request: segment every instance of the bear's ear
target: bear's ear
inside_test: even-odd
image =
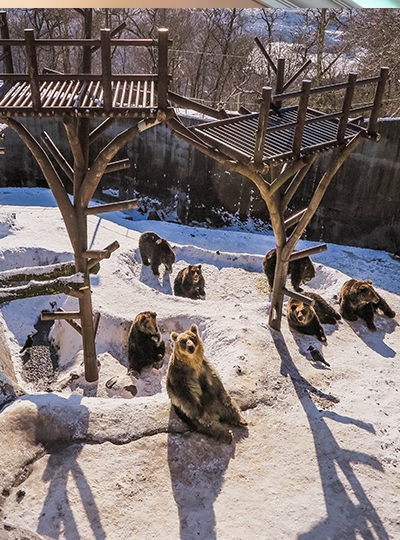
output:
[[[199,270],[201,270],[201,264],[198,265]]]
[[[175,342],[178,336],[178,333],[176,332],[172,332],[170,336],[171,336],[172,341],[174,341]]]
[[[150,312],[150,316],[154,318],[158,317],[157,316],[156,312]]]
[[[156,244],[160,245],[162,243],[162,239],[161,238],[157,240],[156,243]]]
[[[372,285],[372,280],[367,280],[367,283],[370,285]]]
[[[198,334],[198,328],[196,324],[192,324],[190,328],[190,331],[196,334]]]
[[[188,270],[191,271],[192,269],[192,265],[188,265]]]

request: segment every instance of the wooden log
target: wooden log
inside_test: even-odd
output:
[[[80,273],[68,278],[59,278],[42,282],[38,281],[31,281],[25,285],[0,289],[0,305],[14,300],[46,295],[59,294],[68,294],[72,290],[78,291],[81,290],[84,283],[84,276]]]
[[[71,319],[65,319],[65,321],[81,335],[82,335],[82,329],[80,324],[75,321],[77,320]],[[66,313],[64,309],[60,307],[60,308],[57,309],[57,313],[58,312]]]
[[[94,129],[90,132],[89,137],[89,145],[90,145],[99,137],[114,123],[116,119],[114,118],[109,117],[100,124]]]
[[[310,157],[308,162],[305,167],[298,171],[284,193],[281,200],[281,210],[282,214],[285,212],[288,205],[291,200],[304,179],[317,157],[316,153]]]
[[[306,296],[291,290],[287,289],[284,286],[283,291],[284,295],[288,296],[294,299],[304,303],[304,304],[312,306],[316,303],[315,302],[314,300]]]
[[[104,174],[106,174],[111,173],[130,168],[131,164],[130,160],[131,159],[128,158],[109,163],[106,168],[104,172]]]
[[[96,337],[99,324],[100,318],[100,314],[101,313],[97,312],[95,314],[94,312],[93,319],[94,335]]]
[[[33,280],[38,281],[47,281],[61,277],[70,276],[76,273],[75,265],[73,261],[69,262],[43,266],[30,267],[26,267],[0,272],[0,286],[3,287],[12,283],[25,282]]]
[[[75,166],[82,170],[85,166],[85,161],[83,152],[75,125],[74,120],[70,115],[66,115],[63,119],[64,125],[70,145],[73,156],[74,158]]]
[[[388,78],[389,74],[389,67],[382,67],[380,73],[380,77],[377,86],[374,99],[374,103],[373,108],[371,112],[369,121],[367,131],[372,134],[376,133],[377,129],[377,124],[379,113],[381,106],[385,88],[386,82]]]
[[[98,259],[110,258],[111,254],[120,247],[118,241],[115,241],[102,250],[86,250],[82,253],[82,257],[86,259],[89,259],[93,258]]]
[[[86,208],[85,211],[86,215],[95,215],[101,213],[111,212],[125,210],[133,209],[138,207],[140,203],[139,203],[138,199],[134,199],[130,200],[111,203],[107,203],[100,205],[91,206]]]
[[[272,87],[263,87],[262,92],[262,100],[259,114],[255,145],[254,152],[254,160],[256,167],[263,168],[263,151],[264,153],[265,140],[268,123],[269,112],[271,101]]]
[[[299,76],[311,63],[311,59],[310,59],[306,61],[284,85],[282,89],[282,91],[286,91],[293,83]]]
[[[289,259],[290,262],[309,256],[326,251],[327,249],[327,245],[325,244],[321,244],[316,246],[293,252],[290,256]],[[304,209],[303,214],[303,216],[305,211]]]
[[[342,108],[342,114],[340,118],[337,133],[337,140],[339,144],[344,143],[345,139],[345,133],[351,109],[352,101],[354,93],[356,83],[357,73],[350,73],[348,77],[348,85],[344,98]]]
[[[168,89],[168,29],[164,28],[160,28],[158,31],[158,77],[157,86],[158,108],[165,111],[168,107],[167,95]]]
[[[71,182],[73,181],[73,170],[65,158],[61,153],[47,133],[48,132],[43,132],[41,136],[42,141],[45,145],[47,149]]]
[[[305,208],[297,213],[292,215],[284,221],[284,226],[286,230],[298,222],[304,214],[306,210]]]
[[[67,312],[63,310],[61,308],[55,312],[47,311],[42,311],[41,314],[41,320],[45,321],[58,320],[69,320],[80,319],[81,315],[79,311]]]
[[[103,97],[104,109],[106,112],[110,112],[112,105],[112,85],[111,78],[112,74],[111,65],[110,29],[101,29],[101,50],[102,64],[103,86]]]
[[[292,149],[294,156],[298,156],[300,153],[302,142],[307,110],[309,97],[310,94],[311,82],[310,80],[304,80],[302,83],[302,94],[299,103],[297,111],[296,127],[293,140]]]
[[[26,50],[28,67],[28,71],[31,90],[32,102],[34,111],[37,112],[41,109],[41,104],[40,91],[38,77],[38,68],[36,52],[36,48],[34,34],[34,29],[25,29],[24,33],[25,33]]]
[[[278,61],[277,65],[276,82],[275,92],[276,94],[280,94],[283,92],[284,82],[285,63],[285,59],[283,58],[279,58]],[[280,109],[282,105],[282,101],[273,99],[278,109]]]
[[[277,73],[277,68],[272,59],[262,44],[258,37],[255,37],[254,40],[258,47],[270,66],[272,70],[276,75]]]
[[[197,102],[186,97],[181,96],[171,91],[168,91],[168,99],[179,106],[183,108],[189,108],[194,110],[202,114],[218,119],[227,119],[228,115],[224,109],[218,110],[212,108],[201,104]]]

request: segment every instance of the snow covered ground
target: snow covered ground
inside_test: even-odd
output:
[[[60,355],[58,380],[52,393],[38,392],[33,384],[24,381],[20,352],[42,309],[77,309],[77,299],[60,295],[15,301],[1,307],[2,323],[20,384],[28,392],[0,412],[0,448],[2,459],[0,474],[0,516],[16,539],[30,532],[32,538],[82,539],[159,538],[189,540],[297,539],[306,540],[400,539],[400,376],[398,366],[400,346],[399,316],[394,319],[376,316],[377,332],[370,332],[362,321],[325,325],[327,343],[290,331],[284,317],[281,334],[268,327],[269,289],[260,261],[274,245],[274,236],[226,229],[205,229],[155,221],[138,220],[134,214],[115,213],[89,217],[89,248],[99,250],[117,239],[120,247],[92,278],[93,306],[101,315],[96,345],[100,363],[99,382],[88,384],[82,375],[80,335],[65,322],[56,322],[51,333]],[[227,389],[237,400],[249,425],[247,430],[236,429],[234,443],[228,447],[191,432],[171,413],[164,385],[172,331],[187,330],[193,322],[198,325],[208,358],[215,365]],[[71,247],[60,215],[49,189],[0,189],[0,271],[72,260]],[[369,279],[399,315],[400,309],[400,263],[384,252],[329,244],[327,251],[312,257],[318,274],[304,289],[317,292],[337,308],[340,287],[348,278]],[[154,309],[168,350],[163,368],[147,370],[139,379],[127,376],[127,330],[136,313]],[[142,267],[137,247],[141,232],[153,230],[172,244],[177,257],[172,273],[155,278],[148,267]],[[201,264],[206,282],[206,299],[194,301],[172,295],[173,277],[188,264]],[[308,350],[309,344],[320,350],[331,367],[313,361]],[[124,389],[129,382],[139,390],[135,397]],[[114,376],[116,382],[110,389],[104,384]],[[79,377],[68,383],[71,370]],[[313,245],[303,240],[298,247]]]

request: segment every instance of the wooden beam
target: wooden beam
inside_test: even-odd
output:
[[[279,58],[278,61],[277,67],[276,82],[276,86],[275,93],[280,95],[283,91],[284,82],[285,60],[284,58]],[[282,105],[282,101],[273,99],[278,109],[280,109]]]
[[[43,142],[49,152],[69,179],[73,183],[73,170],[72,168],[56,146],[46,131],[41,134],[42,143]]]
[[[101,313],[97,312],[95,314],[94,312],[93,318],[94,336],[96,337],[99,324],[100,318],[100,314]]]
[[[168,29],[164,28],[160,28],[158,31],[158,77],[157,88],[158,104],[158,108],[164,111],[166,111],[168,107],[167,95],[168,91]]]
[[[86,250],[82,253],[82,257],[86,259],[90,259],[92,258],[99,259],[110,258],[112,253],[117,250],[120,246],[118,242],[119,241],[115,241],[102,250]]]
[[[292,150],[293,154],[297,157],[300,153],[302,142],[305,123],[310,92],[311,86],[311,80],[304,80],[302,83],[302,93],[299,102],[297,112],[296,126],[293,139]]]
[[[103,87],[103,97],[104,109],[106,113],[109,113],[112,107],[112,83],[111,79],[112,75],[111,62],[110,29],[101,29],[101,51],[102,65]]]
[[[345,94],[342,107],[342,115],[339,122],[337,133],[337,140],[339,144],[344,143],[345,139],[345,134],[350,113],[356,83],[357,75],[356,73],[350,73],[348,77],[348,85]]]
[[[288,180],[301,169],[307,165],[308,161],[308,157],[304,156],[303,158],[290,162],[285,163],[285,165],[281,173],[275,179],[270,186],[269,193],[271,195],[273,194]]]
[[[36,48],[34,34],[34,29],[24,29],[25,38],[27,59],[32,101],[33,108],[35,112],[39,112],[41,108],[40,88],[38,78],[38,68],[36,52]]]
[[[270,108],[272,91],[272,87],[263,87],[262,92],[262,98],[259,115],[258,122],[258,126],[256,134],[256,138],[254,152],[254,161],[256,168],[263,168],[263,154],[264,150],[266,133],[268,125],[269,112]]]
[[[299,76],[311,63],[311,59],[308,59],[296,72],[283,86],[282,91],[285,92],[293,83]]]
[[[315,301],[308,297],[294,291],[289,290],[284,287],[283,289],[284,295],[288,296],[294,299],[304,303],[304,304],[312,306],[315,304]]]
[[[296,224],[301,218],[304,214],[306,210],[307,209],[304,209],[292,215],[284,221],[284,225],[285,229],[287,229]]]
[[[76,311],[67,312],[63,310],[59,310],[55,312],[47,311],[42,311],[41,314],[41,320],[46,321],[57,320],[80,319],[81,317],[81,313]]]
[[[95,215],[101,213],[111,212],[131,209],[138,208],[140,203],[139,203],[138,199],[133,199],[131,200],[123,201],[92,206],[86,208],[85,211],[86,215]]]
[[[375,134],[377,130],[377,124],[379,113],[382,103],[386,82],[388,78],[389,74],[389,67],[382,67],[380,71],[380,77],[377,86],[375,95],[373,108],[371,111],[370,117],[367,130],[369,134]]]
[[[271,68],[274,73],[277,74],[277,68],[270,56],[262,44],[258,37],[255,37],[254,40],[263,55],[267,61]]]
[[[192,109],[202,114],[218,119],[225,119],[230,118],[224,109],[218,110],[212,108],[204,105],[188,98],[175,93],[168,90],[168,99],[179,106],[179,107]]]
[[[293,197],[298,188],[313,164],[317,158],[317,154],[310,155],[310,157],[308,162],[305,167],[298,171],[284,193],[281,200],[281,211],[283,215],[289,203]]]
[[[89,137],[89,145],[90,145],[99,137],[114,123],[116,119],[114,118],[109,117],[100,124],[94,129],[90,132]]]
[[[113,162],[108,164],[104,172],[104,174],[106,174],[111,173],[130,168],[131,164],[131,162],[129,158]]]
[[[323,252],[327,250],[327,245],[325,244],[321,244],[316,246],[292,252],[292,253],[289,258],[289,262],[313,255],[319,253]],[[303,214],[303,216],[305,211],[304,209]]]
[[[65,321],[81,335],[82,335],[82,328],[80,324],[75,321],[77,320],[71,319],[65,319]],[[60,307],[61,308],[58,308],[57,312],[61,312],[66,313],[64,309]]]
[[[63,121],[74,159],[75,164],[74,168],[84,169],[85,165],[85,161],[83,152],[75,125],[74,120],[70,115],[63,116]]]

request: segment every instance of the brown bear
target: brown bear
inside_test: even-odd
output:
[[[308,305],[300,301],[290,298],[288,302],[287,311],[288,324],[292,328],[303,334],[314,335],[322,342],[326,342],[326,336],[323,328],[315,309],[310,305]]]
[[[303,296],[304,295],[310,298],[314,301],[313,307],[319,319],[322,324],[335,324],[341,319],[341,315],[332,307],[329,304],[326,300],[316,293],[310,292],[303,292]]]
[[[341,289],[339,301],[340,303],[340,312],[344,319],[351,321],[355,321],[359,317],[366,321],[367,326],[370,330],[375,331],[376,327],[374,323],[374,312],[380,309],[388,318],[393,318],[395,313],[373,287],[371,280],[366,281],[351,279],[344,283]]]
[[[159,276],[159,266],[163,263],[167,271],[171,271],[173,263],[175,262],[175,254],[168,241],[160,237],[160,236],[153,232],[148,231],[141,234],[138,244],[142,261],[145,266],[151,265],[151,268],[155,276]]]
[[[202,274],[201,265],[190,265],[179,271],[174,281],[174,295],[185,297],[192,299],[205,299],[205,281]]]
[[[245,427],[247,423],[242,417],[238,406],[226,391],[217,373],[210,363],[204,356],[203,344],[196,325],[192,324],[189,330],[179,334],[175,332],[171,332],[171,338],[174,343],[174,348],[169,363],[166,382],[166,386],[168,394],[175,411],[180,418],[196,431],[205,434],[225,443],[231,443],[233,439],[233,434],[226,424]]]
[[[302,292],[301,283],[306,283],[315,277],[316,273],[314,265],[310,257],[309,256],[289,262],[288,273],[291,277],[291,282],[295,291]],[[276,247],[266,254],[262,262],[263,270],[267,277],[271,289],[272,290],[276,265]]]
[[[156,312],[146,311],[138,314],[132,323],[128,335],[128,361],[129,365],[128,370],[135,373],[140,374],[144,367],[151,366],[157,369],[161,368],[163,364],[163,360],[165,353],[165,343],[162,339],[156,320]]]

